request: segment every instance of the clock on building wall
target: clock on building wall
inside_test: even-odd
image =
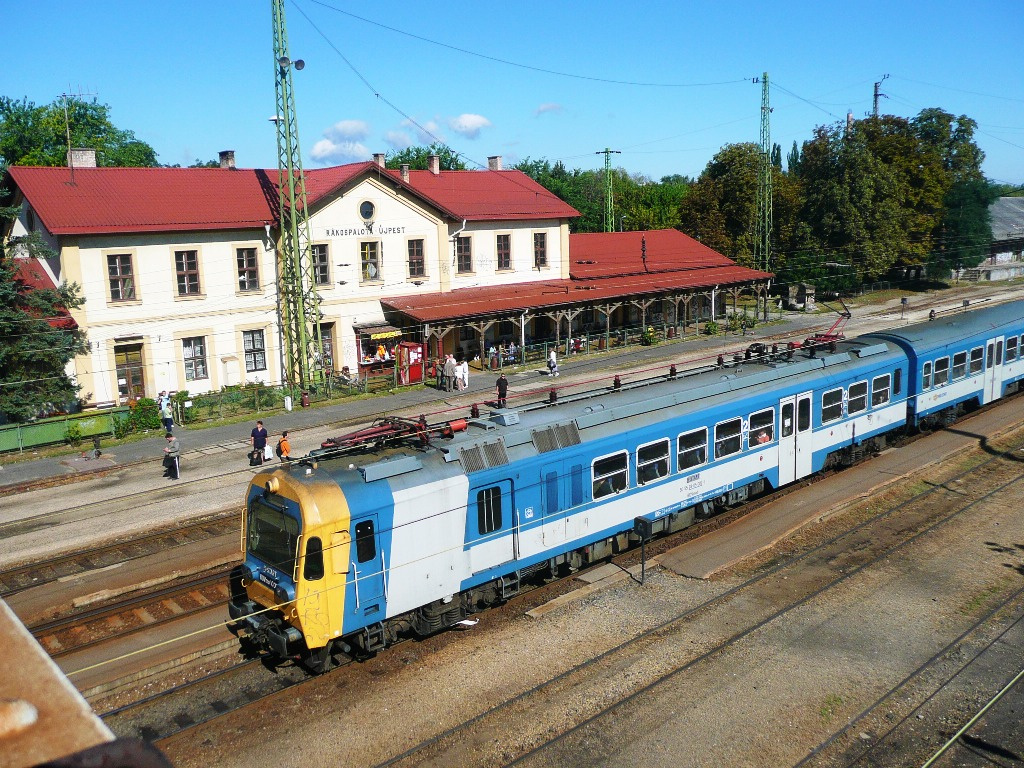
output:
[[[369,201],[363,201],[359,207],[359,211],[361,218],[365,221],[372,221],[375,213],[375,207],[373,203]]]

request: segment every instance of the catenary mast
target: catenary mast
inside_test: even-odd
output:
[[[760,146],[760,160],[758,168],[757,211],[756,233],[754,243],[754,268],[770,273],[773,266],[771,247],[773,231],[773,174],[772,153],[773,149],[770,133],[769,76],[764,71],[762,81],[762,92]],[[768,296],[767,291],[764,296],[764,319],[768,318]]]
[[[306,389],[323,376],[323,353],[320,325],[319,299],[313,275],[310,232],[305,181],[301,160],[292,76],[292,70],[301,70],[304,65],[302,60],[291,61],[289,54],[283,0],[272,0],[276,109],[274,120],[276,127],[278,152],[280,245],[278,264],[279,309],[284,349],[284,377],[288,384]]]

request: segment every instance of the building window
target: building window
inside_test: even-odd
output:
[[[546,233],[534,233],[534,262],[535,268],[539,269],[547,266]]]
[[[112,301],[126,301],[136,299],[132,264],[132,258],[130,254],[107,255],[108,271],[111,295]]]
[[[498,530],[502,527],[502,513],[501,496],[499,487],[495,486],[478,491],[477,496],[478,529],[481,534],[488,534]]]
[[[683,471],[692,467],[703,465],[707,460],[707,427],[678,436],[677,458],[679,471]]]
[[[240,291],[254,291],[259,289],[257,254],[255,248],[240,248],[236,250],[236,256]]]
[[[312,276],[315,284],[323,286],[329,285],[331,281],[330,274],[328,248],[327,244],[313,244],[311,247],[311,258]]]
[[[456,238],[455,243],[457,267],[457,272],[464,273],[472,272],[473,266],[472,261],[471,238],[464,236]]]
[[[826,423],[840,419],[842,416],[842,389],[837,389],[823,393],[821,419],[822,423]]]
[[[409,277],[421,277],[425,275],[424,246],[424,240],[420,239],[408,241],[408,261]]]
[[[198,252],[194,250],[188,251],[175,251],[175,264],[178,295],[181,296],[200,294],[200,287],[198,257]]]
[[[595,500],[610,495],[622,492],[628,487],[628,458],[626,452],[602,458],[595,461],[592,466],[592,495]]]
[[[667,476],[669,471],[669,442],[667,439],[638,448],[636,457],[637,469],[637,481],[640,486],[661,478]]]
[[[183,356],[186,381],[208,379],[204,337],[183,338]]]
[[[376,241],[360,242],[360,256],[361,274],[363,282],[380,280],[380,276],[379,243]]]
[[[254,330],[252,331],[243,331],[243,343],[245,359],[246,372],[262,371],[267,369],[264,338],[264,334],[262,330]]]
[[[511,269],[511,234],[498,234],[496,237],[496,246],[497,270],[507,270]]]

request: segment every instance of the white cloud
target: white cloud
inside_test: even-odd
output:
[[[400,151],[411,147],[414,143],[410,135],[404,131],[397,130],[387,131],[384,137],[385,142],[395,150]]]
[[[324,137],[333,142],[340,143],[361,141],[367,138],[370,134],[370,125],[364,121],[358,120],[343,120],[336,123],[332,126],[323,132]]]
[[[449,118],[448,123],[449,127],[457,133],[471,140],[478,138],[482,129],[492,125],[488,119],[480,115],[466,113],[454,118]]]
[[[368,148],[359,141],[343,141],[337,142],[326,138],[317,142],[309,153],[313,160],[326,164],[333,163],[341,164],[351,162],[363,161],[371,159],[372,154]]]
[[[416,135],[416,143],[423,145],[428,145],[436,142],[447,143],[445,136],[441,133],[439,124],[434,119],[421,124],[414,123],[406,119],[402,125],[414,131]]]
[[[539,116],[546,113],[560,113],[563,108],[561,104],[548,102],[550,103],[543,103],[536,108],[534,112],[534,116]]]

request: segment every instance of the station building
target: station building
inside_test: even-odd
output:
[[[676,230],[570,235],[570,222],[578,212],[518,170],[503,170],[498,156],[482,171],[442,171],[435,156],[427,170],[385,169],[382,153],[371,161],[306,171],[306,186],[310,212],[312,271],[319,298],[325,358],[317,366],[365,375],[383,372],[374,351],[384,345],[390,357],[402,341],[423,357],[451,352],[485,361],[488,348],[504,343],[562,342],[580,333],[609,341],[626,326],[656,326],[670,335],[689,323],[718,317],[739,293],[767,291],[770,274],[741,267]],[[4,237],[36,232],[57,255],[29,266],[39,283],[78,282],[85,302],[71,317],[88,334],[89,350],[70,365],[88,406],[117,404],[165,390],[201,393],[246,383],[282,384],[282,339],[278,308],[278,171],[237,168],[231,152],[224,152],[220,168],[98,168],[91,154],[78,155],[70,168],[11,166],[4,184],[18,213]]]

